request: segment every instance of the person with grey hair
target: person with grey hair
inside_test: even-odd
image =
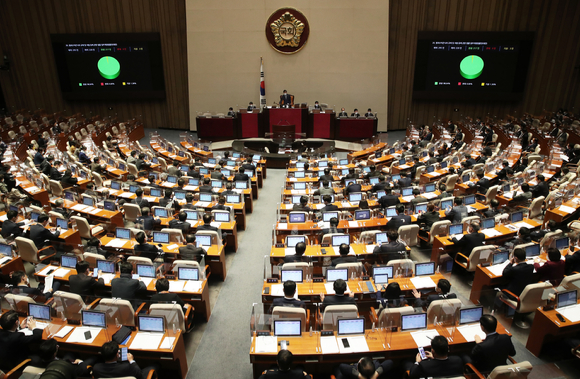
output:
[[[70,212],[66,209],[64,207],[64,200],[62,199],[57,199],[55,202],[55,207],[50,211],[56,212],[62,214],[67,220],[70,216]]]

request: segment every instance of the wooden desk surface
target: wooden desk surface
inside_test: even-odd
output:
[[[540,354],[544,343],[550,340],[560,340],[564,338],[564,336],[575,335],[580,331],[580,321],[573,322],[567,319],[565,322],[561,322],[557,317],[558,311],[554,309],[550,310],[544,310],[541,306],[535,311],[534,321],[527,340],[526,347],[531,353],[538,357]]]

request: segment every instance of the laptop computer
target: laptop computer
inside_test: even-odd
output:
[[[50,322],[51,320],[51,309],[49,305],[40,304],[28,303],[28,315],[32,317],[36,320],[38,320]]]
[[[471,205],[476,203],[476,196],[474,195],[469,195],[464,197],[464,203],[466,206]]]
[[[353,203],[356,202],[360,202],[362,199],[362,193],[349,193],[349,201]]]
[[[166,208],[155,208],[154,211],[154,215],[155,217],[166,218],[168,217],[168,209]]]
[[[169,233],[163,232],[153,232],[153,242],[158,243],[169,243]]]
[[[503,252],[498,252],[493,254],[493,262],[492,260],[493,265],[496,265],[501,264],[508,260],[509,258],[509,252],[505,251],[501,251]]]
[[[150,192],[150,196],[155,197],[161,197],[163,196],[162,191],[161,189],[151,189]]]
[[[114,274],[115,272],[115,262],[103,260],[97,260],[97,268],[104,273],[109,273]]]
[[[369,220],[371,217],[371,211],[369,210],[356,210],[355,213],[355,220]]]
[[[510,221],[513,223],[519,222],[523,220],[523,216],[524,212],[522,211],[517,211],[519,212],[514,212],[510,214]]]
[[[444,210],[451,209],[453,206],[453,200],[443,200],[445,201],[441,201],[440,206],[441,209]]]
[[[187,216],[187,220],[198,220],[198,212],[194,210],[183,210],[185,211]]]
[[[306,214],[304,213],[290,213],[289,216],[288,221],[289,219],[289,223],[304,223],[306,220]]]
[[[235,204],[237,204],[241,202],[241,197],[238,195],[227,195],[226,198],[226,203]]]
[[[294,247],[299,243],[306,243],[306,237],[304,236],[295,236],[291,235],[286,237],[286,246],[289,247]]]
[[[72,268],[76,268],[77,261],[77,257],[73,255],[62,255],[61,258],[61,267]]]
[[[340,246],[341,244],[345,244],[349,245],[350,243],[350,235],[333,235],[332,238],[332,246]]]
[[[540,255],[540,246],[539,244],[536,244],[532,245],[525,247],[526,257],[526,259],[532,258],[536,257]]]
[[[161,333],[165,333],[165,319],[166,318],[162,317],[139,315],[138,318],[139,331],[142,332]]]
[[[395,207],[390,207],[386,209],[386,217],[393,217],[398,215]]]
[[[459,223],[461,224],[453,224],[449,225],[449,237],[452,238],[455,236],[459,235],[463,235],[463,224]]]
[[[427,211],[427,207],[428,203],[420,203],[415,205],[415,214],[418,214],[422,212],[426,212]]]
[[[482,220],[482,229],[491,229],[495,227],[495,218],[491,217],[492,218],[487,218]]]
[[[380,245],[388,242],[387,233],[383,232],[381,233],[376,233],[375,236],[375,240],[376,244]]]
[[[151,265],[147,265],[137,264],[136,267],[137,271],[137,275],[140,277],[151,278],[155,278],[156,276],[155,270],[155,266]]]
[[[555,240],[555,248],[561,251],[569,247],[570,246],[568,237],[563,237]]]
[[[211,236],[209,235],[196,235],[196,246],[199,247],[210,247],[211,245]]]
[[[130,239],[131,237],[131,233],[130,229],[126,228],[116,228],[116,238],[123,239]]]
[[[104,200],[103,205],[104,210],[111,211],[116,211],[116,206],[115,201]]]
[[[214,220],[217,222],[230,222],[230,213],[228,212],[215,212],[214,215]]]
[[[557,293],[557,305],[556,309],[560,309],[569,306],[578,304],[577,303],[577,290],[572,290],[568,291]]]

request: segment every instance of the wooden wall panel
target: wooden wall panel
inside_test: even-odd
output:
[[[564,107],[575,112],[580,112],[580,68],[580,28],[580,2],[576,0],[390,0],[389,56],[388,125],[389,130],[406,128],[409,119],[418,124],[431,124],[433,120],[449,118],[459,120],[463,115],[474,116],[496,116],[501,119],[507,114],[519,114],[523,111],[538,114],[546,110],[551,111]],[[485,101],[473,102],[451,101],[412,101],[412,94],[417,35],[418,31],[535,31],[536,35],[525,92],[522,100],[518,102],[501,102]]]
[[[118,117],[122,119],[141,117],[146,127],[156,128],[189,129],[189,112],[188,108],[185,0],[20,0],[16,1],[0,1],[0,54],[8,53],[11,63],[10,71],[0,71],[0,81],[9,108],[34,110],[40,108],[50,111],[66,110],[68,114],[79,112],[96,115]],[[49,34],[60,33],[129,33],[133,32],[160,32],[165,76],[166,99],[150,101],[117,100],[113,101],[73,102],[62,99]]]

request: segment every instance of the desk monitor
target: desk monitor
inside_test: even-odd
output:
[[[61,228],[63,230],[68,230],[68,220],[59,218],[57,218],[56,221],[56,226]]]
[[[349,164],[348,159],[343,159],[339,160],[339,165],[344,166]]]
[[[332,212],[325,212],[322,214],[323,218],[323,222],[330,222],[330,219],[333,218],[339,218],[339,213],[335,211],[330,211]]]
[[[304,182],[295,182],[297,183],[293,183],[293,189],[296,190],[305,190],[306,188],[306,183]]]
[[[255,161],[260,161],[261,159],[261,155],[257,154],[255,154],[254,156],[253,154],[252,160]]]
[[[200,184],[200,179],[198,178],[189,178],[188,181],[188,185],[191,186],[199,186]]]
[[[187,220],[198,220],[198,212],[194,210],[183,210],[185,211],[187,216]]]
[[[188,172],[189,170],[189,166],[185,165],[181,165],[180,170],[184,172]]]
[[[91,311],[83,310],[81,311],[82,323],[83,326],[89,326],[102,328],[106,328],[106,317],[105,312]]]
[[[169,233],[165,232],[153,232],[153,242],[158,243],[169,243]]]
[[[133,193],[137,192],[135,191],[140,188],[138,185],[130,185],[129,188],[129,192]]]
[[[481,318],[483,315],[483,306],[475,306],[477,307],[472,307],[460,309],[459,320],[460,325],[464,324],[479,323]]]
[[[232,157],[238,159],[236,158],[241,158],[241,153],[237,152],[234,152],[232,155]]]
[[[302,325],[300,319],[293,320],[287,319],[281,320],[273,320],[274,332],[274,336],[301,336],[302,332]]]
[[[395,148],[391,148],[390,147],[389,152],[390,155],[395,154],[396,150]]]
[[[210,247],[211,245],[211,235],[196,235],[196,243],[197,247],[201,247],[205,246]]]
[[[215,165],[217,161],[216,158],[208,158],[208,162],[207,163],[211,165]]]
[[[524,178],[520,177],[518,179],[517,177],[517,182],[518,186],[521,186],[523,184],[524,180]]]
[[[568,248],[569,246],[569,238],[567,237],[563,237],[555,240],[555,245],[558,250],[562,250]]]
[[[297,171],[294,173],[294,177],[297,178],[305,178],[305,172],[303,171]]]
[[[154,164],[158,164],[159,162],[158,158],[157,157],[153,157],[151,160],[152,163]]]
[[[532,258],[540,255],[540,245],[538,244],[533,244],[533,245],[525,247],[526,257],[527,258]]]
[[[306,243],[306,238],[305,236],[297,235],[291,235],[286,237],[286,246],[289,247],[294,247],[299,243]]]
[[[199,196],[199,201],[206,202],[212,202],[212,194],[208,193],[200,193]]]
[[[289,223],[304,223],[306,220],[306,214],[301,212],[297,212],[299,213],[290,213],[289,216]]]
[[[379,177],[371,177],[369,180],[369,181],[371,185],[374,185],[380,182]]]
[[[557,309],[577,304],[577,290],[573,290],[569,291],[557,293]]]
[[[28,303],[28,315],[32,317],[36,320],[38,320],[50,322],[51,320],[50,312],[51,310],[49,305],[38,304],[32,303]]]
[[[221,180],[212,180],[211,183],[211,187],[214,188],[222,188],[222,184],[223,185]]]
[[[451,200],[447,200],[441,201],[440,205],[440,209],[444,210],[451,209],[453,206],[453,200],[449,199]]]
[[[10,205],[9,208],[9,210],[18,212],[19,211],[19,207],[14,205]],[[65,192],[65,196],[66,194],[68,192]]]
[[[227,160],[226,162],[226,166],[230,167],[234,167],[236,166],[236,162],[233,160]]]
[[[73,255],[74,256],[68,255],[62,255],[61,258],[61,265],[62,267],[71,268],[76,268],[77,261],[77,257]]]
[[[364,173],[370,173],[371,171],[370,167],[366,166],[368,167],[364,167],[363,170]]]
[[[126,165],[123,163],[119,163],[118,166],[118,168],[122,171],[126,171]]]
[[[186,194],[186,192],[184,191],[175,191],[174,194],[174,198],[178,200],[185,200]]]
[[[461,179],[463,183],[468,182],[469,182],[471,178],[470,174],[468,173],[469,174],[462,175]]]
[[[434,192],[436,189],[436,184],[427,184],[425,187],[425,191],[423,192],[427,193]]]
[[[464,197],[464,203],[467,207],[467,205],[471,205],[476,203],[476,196],[474,195],[469,195]]]
[[[37,222],[38,220],[38,218],[40,214],[36,212],[31,212],[30,216],[33,221]]]
[[[386,217],[393,217],[398,215],[398,214],[395,207],[388,207],[386,210]]]
[[[116,228],[116,238],[125,239],[130,239],[131,234],[130,229],[126,228]]]
[[[144,332],[165,333],[165,317],[160,317],[150,316],[138,315],[139,332]]]
[[[234,204],[238,204],[241,203],[241,197],[238,195],[227,195],[226,198],[226,203]]]
[[[379,199],[383,197],[384,196],[386,196],[386,192],[383,190],[378,190],[376,193],[376,198]]]
[[[451,224],[449,227],[449,235],[463,234],[463,224],[459,223],[461,224]]]
[[[352,202],[360,202],[362,199],[362,193],[358,192],[354,192],[356,193],[349,193],[349,201]]]
[[[444,169],[448,167],[448,162],[446,161],[442,162],[441,161],[440,168],[443,169]]]
[[[427,211],[427,207],[428,203],[420,203],[415,205],[415,214],[417,214],[421,212],[425,212]]]
[[[121,188],[121,183],[117,181],[112,181],[111,184],[111,189],[118,190],[122,189]]]
[[[333,235],[332,238],[332,246],[339,246],[344,243],[345,244],[349,245],[350,243],[350,235]]]
[[[151,189],[150,192],[150,196],[155,197],[162,197],[162,190],[160,189]]]
[[[138,277],[154,278],[156,277],[155,270],[155,266],[151,265],[141,264],[137,264],[136,267]]]
[[[64,196],[65,200],[74,201],[74,193],[69,191],[65,191],[64,194]]]
[[[155,208],[154,211],[154,215],[155,217],[166,218],[168,217],[168,209],[166,208]]]
[[[169,153],[173,153],[173,147],[169,146],[167,146],[167,150]]]
[[[84,170],[80,170],[80,175],[82,179],[87,179],[87,174]]]
[[[97,260],[97,266],[98,270],[100,270],[104,273],[110,273],[114,274],[115,272],[115,262],[103,260]]]
[[[405,158],[401,158],[399,161],[399,165],[404,165],[406,164],[406,160]]]
[[[115,201],[104,200],[106,201],[103,202],[104,210],[111,211],[116,211],[116,206]]]
[[[426,173],[431,173],[435,171],[435,166],[433,165],[429,165],[426,170],[428,172]]]
[[[16,255],[12,250],[12,249],[11,245],[5,244],[0,244],[0,254],[3,254],[4,256],[11,257],[15,257]]]
[[[318,167],[320,168],[324,168],[328,167],[328,161],[319,161],[318,163]]]
[[[519,222],[523,220],[523,216],[524,212],[522,211],[517,211],[519,212],[514,212],[510,214],[510,221],[513,223]]]
[[[505,251],[501,251],[503,252],[498,252],[493,254],[493,265],[496,265],[501,264],[508,260],[509,258],[509,252]]]
[[[482,220],[482,229],[490,229],[495,227],[495,219],[494,217],[490,217]]]
[[[94,207],[95,203],[95,201],[92,197],[84,196],[81,198],[83,199],[83,203],[84,205]]]
[[[350,319],[346,319],[338,319],[337,324],[338,322],[338,335],[361,335],[365,333],[365,318],[358,318]]]
[[[391,278],[393,278],[393,266],[379,266],[377,267],[373,267],[373,274],[374,276],[379,275],[387,275]]]
[[[297,162],[296,164],[296,168],[304,168],[305,166],[305,162]]]
[[[230,222],[230,212],[226,212],[215,212],[214,215],[214,220],[217,222]]]
[[[327,269],[326,276],[327,283],[328,282],[333,282],[339,279],[341,279],[345,281],[348,281],[348,269],[344,268],[346,269]]]
[[[345,179],[345,187],[347,187],[352,184],[356,183],[356,179]]]
[[[202,175],[206,175],[209,174],[209,169],[205,167],[200,167],[199,169],[199,173]]]
[[[231,171],[227,169],[221,169],[220,172],[226,177],[227,177],[231,176]]]
[[[387,274],[375,274],[374,273],[373,278],[375,285],[384,284],[388,284],[390,276]]]
[[[419,263],[415,264],[415,276],[434,275],[435,271],[435,262],[426,262],[424,263]]]
[[[199,280],[199,272],[198,268],[186,267],[178,267],[178,279],[181,280],[195,280],[195,281]]]
[[[413,314],[401,315],[401,331],[405,331],[417,329],[425,329],[427,326],[427,313],[415,313]]]
[[[413,189],[412,187],[402,188],[402,196],[409,196],[413,195]]]
[[[371,217],[371,211],[367,209],[368,210],[356,210],[355,213],[355,220],[369,220]]]
[[[291,280],[297,283],[302,283],[303,281],[303,270],[297,269],[299,270],[285,270],[283,269],[279,272],[281,272],[281,280],[283,283],[289,280]]]
[[[391,179],[393,181],[397,181],[401,179],[401,175],[397,174],[395,175],[393,175]]]
[[[387,233],[385,232],[381,232],[383,233],[376,233],[375,236],[375,242],[379,245],[383,244],[388,242]]]
[[[292,204],[300,204],[300,200],[302,196],[303,195],[292,195]]]
[[[508,184],[506,184],[502,187],[502,191],[507,192],[509,192],[511,190],[511,186],[508,182]]]
[[[428,155],[428,151],[423,151],[422,153],[422,157],[427,157]]]

